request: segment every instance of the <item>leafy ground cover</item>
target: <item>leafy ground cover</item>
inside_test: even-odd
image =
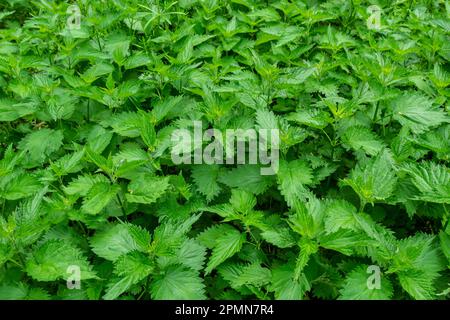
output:
[[[449,299],[450,213],[450,73],[450,6],[447,0],[377,1],[198,0],[156,1],[114,0],[98,1],[3,0],[0,4],[0,299]],[[175,165],[171,159],[171,134],[178,128],[188,128],[193,121],[202,121],[205,128],[230,129],[278,129],[280,133],[280,166],[276,175],[261,175],[259,165]]]

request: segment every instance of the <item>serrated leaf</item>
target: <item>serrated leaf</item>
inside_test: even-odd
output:
[[[83,255],[81,251],[70,243],[57,240],[50,240],[38,246],[33,252],[31,256],[27,261],[26,266],[26,272],[33,278],[39,281],[54,281],[58,279],[66,279],[72,274],[68,272],[69,266],[76,266],[80,268],[80,275],[82,280],[97,278],[96,276],[87,260]]]
[[[46,158],[61,147],[63,138],[63,134],[61,130],[45,129],[40,129],[42,130],[32,132],[25,137],[20,141],[18,146],[19,150],[26,151],[29,158],[30,164],[34,166],[40,164],[44,162]]]
[[[271,291],[274,291],[275,295],[275,299],[280,300],[302,300],[304,297],[304,293],[311,289],[311,284],[303,273],[298,280],[294,280],[294,267],[291,263],[283,265],[277,267],[272,270],[272,276],[270,288]]]
[[[232,188],[239,188],[257,195],[262,193],[266,191],[274,182],[273,176],[261,175],[261,167],[254,165],[243,165],[238,167],[220,175],[218,181]]]
[[[289,162],[283,160],[280,162],[280,166],[279,171],[277,175],[278,180],[279,188],[281,192],[284,196],[288,205],[293,206],[295,201],[298,199],[305,199],[309,194],[309,192],[305,185],[310,184],[313,178],[311,170],[307,163],[301,160],[296,160]]]
[[[17,200],[23,198],[28,197],[39,191],[42,187],[42,185],[37,178],[31,175],[25,173],[21,173],[23,174],[14,175],[9,178],[3,187],[0,184],[2,197],[8,200]]]
[[[344,143],[350,147],[355,150],[364,149],[365,153],[372,156],[378,154],[384,147],[383,143],[376,136],[371,130],[365,127],[359,126],[356,126],[346,129],[342,137]]]
[[[108,260],[113,261],[117,260],[121,256],[135,250],[142,252],[147,250],[150,243],[150,235],[146,230],[134,225],[128,223],[126,224],[119,224],[108,226],[105,230],[99,231],[89,240],[93,251],[99,256]]]
[[[111,185],[108,183],[102,182],[98,182],[93,185],[90,189],[83,201],[82,210],[90,214],[98,214],[103,208],[107,206],[110,201],[115,198],[116,195],[120,189],[120,187],[116,185]]]
[[[371,203],[389,198],[393,194],[397,179],[394,169],[393,161],[387,151],[384,151],[376,157],[371,159],[363,164],[358,164],[351,172],[348,178],[342,180],[343,184],[351,186],[363,201]]]
[[[208,274],[219,265],[226,260],[231,257],[236,253],[239,252],[242,246],[246,239],[246,235],[242,233],[235,229],[234,229],[224,234],[223,234],[216,239],[214,246],[212,250],[212,254],[208,262],[207,266],[205,270],[206,274]]]
[[[73,195],[86,196],[92,187],[97,183],[109,183],[108,178],[102,175],[97,175],[93,176],[89,175],[81,175],[71,181],[65,188],[64,186],[64,192],[69,195]]]
[[[171,266],[164,273],[155,277],[150,286],[151,297],[155,300],[201,300],[206,298],[205,293],[205,286],[202,280],[195,271],[178,266]]]
[[[106,300],[111,300],[115,299],[130,288],[133,285],[150,275],[154,268],[151,262],[147,256],[137,251],[132,251],[119,257],[115,263],[114,272],[119,278],[112,281],[108,286],[106,293],[102,298]]]
[[[127,188],[129,193],[125,194],[128,201],[134,203],[139,203],[150,204],[156,201],[165,193],[169,186],[169,177],[164,177],[145,175],[143,175],[131,181]]]
[[[371,272],[367,272],[369,267],[365,265],[360,265],[348,274],[340,291],[341,296],[338,298],[341,300],[389,300],[393,294],[393,288],[391,283],[385,274],[381,273],[379,278],[380,282],[379,287],[372,286],[369,282],[369,278],[372,274]]]
[[[210,201],[218,195],[221,190],[221,188],[217,182],[218,177],[220,172],[220,167],[217,165],[197,165],[192,168],[192,176],[194,180],[196,186],[198,190],[201,194],[205,195],[207,200]]]
[[[204,231],[198,235],[197,239],[204,245],[209,249],[213,249],[216,243],[216,239],[220,237],[222,235],[226,234],[230,232],[234,232],[235,229],[231,226],[227,224],[218,224],[204,230]]]
[[[325,229],[328,234],[335,232],[341,229],[344,229],[356,231],[359,230],[359,225],[355,215],[357,212],[356,208],[348,202],[343,200],[336,200],[327,205],[326,211],[325,224]]]
[[[416,188],[421,192],[417,195],[413,199],[419,199],[424,201],[440,203],[450,203],[450,169],[443,165],[428,161],[420,164],[411,163],[405,164],[402,170],[412,177],[412,182]]]
[[[399,241],[397,252],[393,259],[393,263],[390,270],[397,273],[401,286],[414,298],[419,300],[426,299],[433,299],[436,291],[434,281],[439,277],[439,272],[443,270],[445,266],[434,241],[434,236],[418,233],[416,235]]]
[[[406,93],[393,101],[392,103],[393,115],[394,119],[400,122],[404,126],[408,127],[415,133],[421,133],[427,130],[431,127],[435,127],[442,123],[450,123],[450,117],[447,115],[440,109],[433,106],[433,102],[426,96],[416,93]]]

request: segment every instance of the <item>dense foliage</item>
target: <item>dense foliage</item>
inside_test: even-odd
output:
[[[318,1],[312,0],[130,0],[76,1],[82,14],[80,29],[68,28],[73,2],[43,0],[1,0],[0,9],[0,299],[449,299],[450,293],[450,108],[450,3],[441,0],[379,1],[343,0]],[[259,165],[175,165],[171,159],[171,133],[178,128],[190,128],[193,120],[202,121],[205,128],[268,128],[281,131],[280,167],[277,175],[260,175]],[[382,8],[380,28],[368,28],[373,3]],[[66,283],[74,266],[80,270],[81,288],[69,289]],[[379,267],[382,282],[378,288],[370,288],[368,280]]]

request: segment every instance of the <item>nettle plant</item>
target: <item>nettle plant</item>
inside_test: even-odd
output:
[[[156,1],[115,0],[93,1],[8,0],[0,2],[0,299],[449,299],[450,231],[449,223],[450,201],[450,36],[449,1],[275,0],[202,0]],[[173,131],[191,130],[192,122],[201,122],[205,130],[279,130],[279,167],[274,175],[261,175],[261,164],[172,163]]]

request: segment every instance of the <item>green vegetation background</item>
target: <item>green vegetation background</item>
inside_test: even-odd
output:
[[[63,1],[2,0],[0,8],[0,299],[449,299],[450,213],[450,74],[449,1],[346,1],[200,0],[154,1],[117,0],[76,2],[82,14],[80,29],[72,29],[77,11]],[[170,135],[176,128],[189,128],[193,120],[203,120],[204,127],[280,129],[281,134],[280,169],[276,176],[261,176],[257,165],[173,165],[170,156]],[[366,21],[377,12],[367,10],[373,3],[380,7],[381,28],[369,29]],[[72,265],[80,269],[81,289],[70,290],[65,283],[74,277]],[[381,283],[375,281],[379,267]]]

